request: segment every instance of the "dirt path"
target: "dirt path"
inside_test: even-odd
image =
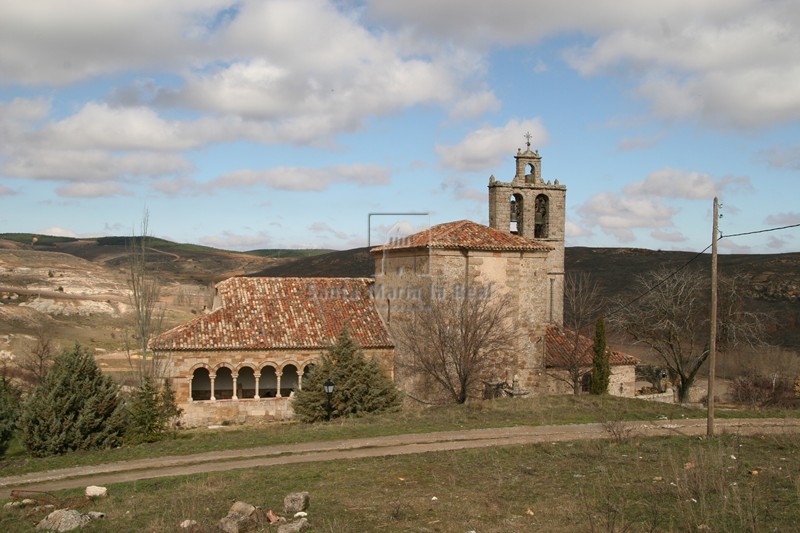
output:
[[[282,445],[135,460],[56,470],[0,478],[0,499],[8,499],[13,489],[51,491],[95,485],[103,485],[145,479],[299,463],[370,457],[388,456],[509,445],[606,438],[610,437],[610,429],[626,434],[645,436],[690,435],[706,435],[706,419],[672,421],[630,422],[616,424],[612,427],[600,423],[573,425],[543,426],[522,426],[507,428],[441,432]],[[800,432],[800,419],[721,419],[716,421],[716,433],[758,434]]]

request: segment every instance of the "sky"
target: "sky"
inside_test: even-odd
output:
[[[711,242],[713,197],[720,197],[722,236],[800,224],[800,21],[800,3],[792,0],[554,1],[504,0],[240,0],[0,0],[0,231],[84,237],[136,234],[147,212],[151,235],[234,250],[266,248],[352,248],[375,243],[398,215],[368,216],[372,213],[415,213],[414,225],[425,225],[465,219],[488,223],[487,186],[490,174],[504,182],[514,178],[514,155],[530,131],[532,148],[542,154],[542,177],[567,185],[567,245],[701,251]],[[722,253],[780,253],[800,250],[800,227],[720,240]]]

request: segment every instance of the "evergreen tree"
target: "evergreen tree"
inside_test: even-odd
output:
[[[331,418],[352,416],[390,411],[400,408],[401,395],[376,358],[367,358],[345,328],[340,334],[335,344],[331,346],[322,354],[320,362],[303,379],[302,389],[296,392],[292,405],[297,419],[306,422],[314,422],[328,419],[328,398],[322,387],[329,378],[335,386],[331,399]]]
[[[607,349],[605,327],[603,318],[598,318],[596,323],[593,350],[593,360],[590,392],[593,394],[607,394],[610,379],[610,369],[609,354]]]
[[[160,390],[154,385],[151,377],[144,376],[142,385],[138,387],[129,402],[128,409],[129,424],[126,431],[126,436],[128,440],[135,443],[144,442],[154,442],[163,438],[168,431],[173,420],[182,412],[176,405],[173,391],[168,381],[164,383]]]
[[[5,376],[0,376],[0,457],[2,457],[8,448],[11,439],[12,439],[18,415],[19,395],[16,389]]]
[[[90,352],[76,343],[72,350],[66,351],[57,357],[51,370],[33,392],[25,403],[20,420],[21,437],[30,454],[37,457],[60,454],[73,450],[109,447],[118,444],[122,430],[122,406],[119,400],[117,387],[110,377],[103,375]]]

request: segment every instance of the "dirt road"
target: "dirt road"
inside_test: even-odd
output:
[[[474,448],[589,439],[609,438],[612,430],[626,434],[644,436],[693,435],[706,435],[706,419],[685,420],[617,423],[611,426],[598,423],[592,424],[545,426],[522,426],[507,428],[441,432],[294,444],[135,460],[56,470],[0,478],[0,499],[7,499],[13,489],[51,491],[95,485],[103,485],[145,479],[278,465],[370,457],[399,455]],[[761,434],[795,432],[800,431],[800,419],[718,419],[716,423],[716,433]]]

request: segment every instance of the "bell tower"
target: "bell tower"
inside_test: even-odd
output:
[[[526,151],[518,150],[516,156],[516,173],[510,182],[497,181],[493,175],[489,177],[489,223],[490,227],[549,245],[553,249],[548,253],[547,266],[549,279],[547,291],[549,296],[551,321],[560,323],[563,312],[563,295],[565,228],[566,186],[560,184],[557,179],[552,182],[542,177],[542,159],[537,150],[531,150],[531,134],[525,133]]]

